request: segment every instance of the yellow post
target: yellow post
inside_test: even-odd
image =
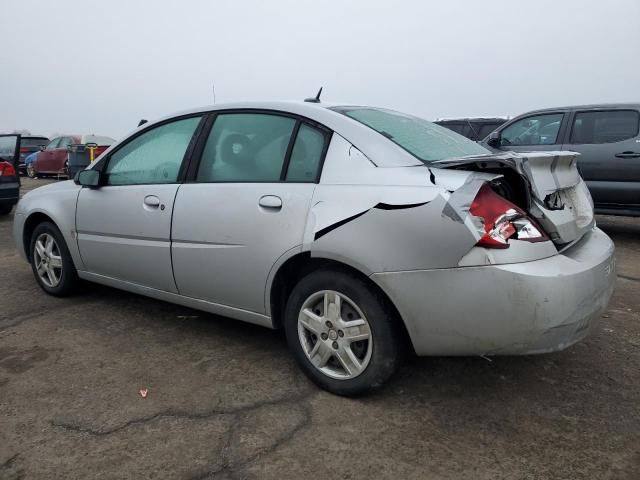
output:
[[[90,143],[92,144],[86,144],[86,147],[89,151],[90,159],[90,163],[93,163],[95,159],[95,149],[96,151],[98,145],[94,143]]]

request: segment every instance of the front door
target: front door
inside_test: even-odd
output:
[[[78,245],[85,267],[88,272],[170,292],[176,292],[172,271],[170,246],[173,205],[179,186],[179,172],[189,145],[202,117],[197,116],[175,120],[144,131],[119,147],[111,154],[94,167],[102,170],[103,184],[98,188],[82,188],[78,198],[76,221]]]
[[[198,168],[190,182],[181,187],[176,197],[172,234],[172,249],[175,279],[180,294],[258,313],[265,313],[265,287],[270,270],[283,254],[301,245],[311,200],[319,174],[319,169],[330,135],[326,130],[291,117],[255,111],[248,113],[222,113],[217,115],[207,138]]]
[[[639,134],[640,114],[637,110],[612,109],[608,110],[577,111],[573,117],[570,139],[565,148],[581,153],[577,163],[581,173],[589,188],[595,204],[604,207],[640,207],[640,138]]]
[[[37,160],[34,165],[34,167],[37,173],[43,173],[52,171],[53,159],[55,155],[55,152],[62,138],[60,137],[56,137],[50,141],[43,151],[39,152],[37,156]]]

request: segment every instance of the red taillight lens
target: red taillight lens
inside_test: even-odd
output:
[[[20,149],[20,153],[30,153],[31,151],[32,150],[28,147],[21,147]]]
[[[524,211],[493,191],[489,185],[485,184],[481,187],[472,203],[469,211],[473,216],[481,218],[485,232],[476,245],[488,248],[509,248],[508,238],[514,238],[532,242],[536,242],[548,240],[548,238],[536,224],[528,217]]]
[[[16,171],[14,167],[10,163],[6,162],[2,161],[4,162],[0,162],[0,176],[16,176]]]

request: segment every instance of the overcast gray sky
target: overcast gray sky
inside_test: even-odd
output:
[[[0,130],[27,129],[34,133],[93,133],[120,137],[136,126],[140,117],[151,119],[179,110],[212,103],[212,85],[215,81],[217,103],[241,100],[297,100],[313,95],[322,84],[326,101],[385,106],[428,118],[485,115],[514,115],[535,108],[580,103],[640,101],[640,0],[538,0],[525,3],[513,0],[404,1],[272,0],[195,1],[73,0],[51,2],[27,0],[0,0]]]

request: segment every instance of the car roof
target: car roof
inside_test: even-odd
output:
[[[377,107],[348,105],[344,104],[317,103],[298,101],[281,101],[259,102],[255,101],[219,104],[182,111],[141,125],[123,138],[126,139],[136,132],[143,131],[165,121],[182,116],[186,116],[200,113],[217,112],[228,110],[262,110],[286,113],[302,117],[325,126],[346,139],[379,167],[391,167],[424,165],[421,161],[376,131],[353,119],[331,108],[336,107],[361,108],[379,108]]]
[[[486,123],[495,122],[505,122],[509,120],[509,117],[461,117],[459,118],[439,118],[433,122],[435,123],[472,122],[488,122]]]
[[[631,102],[632,103],[613,103],[591,104],[546,108],[528,111],[526,114],[550,112],[553,111],[561,111],[574,110],[578,109],[580,110],[609,109],[640,109],[640,102],[635,103]]]

